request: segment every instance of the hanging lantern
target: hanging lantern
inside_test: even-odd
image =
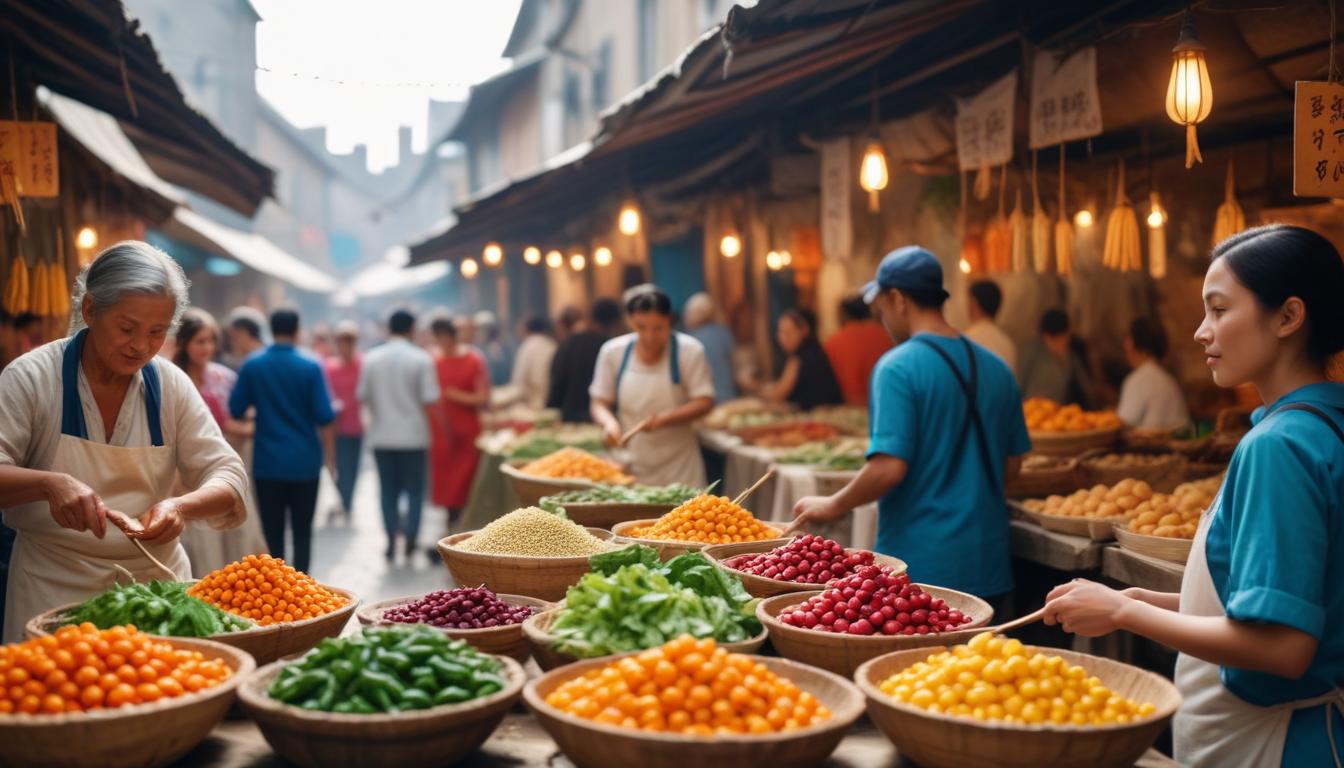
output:
[[[583,271],[586,265],[586,258],[584,254],[580,253],[575,253],[571,255],[569,263],[572,270],[576,272]]]
[[[638,207],[633,200],[624,203],[619,213],[618,220],[618,226],[621,233],[628,236],[633,236],[639,233],[641,226],[641,215]]]
[[[766,267],[771,271],[780,271],[783,267],[783,261],[780,253],[771,249],[767,254],[765,258]]]
[[[534,246],[529,246],[523,250],[523,257],[525,262],[530,265],[538,265],[541,261],[542,257],[540,249]]]
[[[734,258],[740,254],[742,250],[742,244],[740,239],[737,234],[733,232],[729,232],[724,235],[720,242],[720,253],[726,258]]]
[[[462,261],[460,267],[460,271],[463,277],[469,279],[474,278],[477,274],[480,268],[474,259],[468,258]]]
[[[613,259],[612,251],[607,246],[600,246],[594,250],[593,258],[594,264],[600,267],[604,267],[610,265]]]
[[[497,243],[492,242],[486,245],[483,250],[482,259],[487,266],[496,267],[502,263],[503,257],[502,247]]]
[[[1191,168],[1195,162],[1203,163],[1197,141],[1196,125],[1207,118],[1211,110],[1213,97],[1209,73],[1205,55],[1206,48],[1199,39],[1190,13],[1187,9],[1177,43],[1173,49],[1173,63],[1166,96],[1166,111],[1171,120],[1186,127],[1186,168]]]
[[[869,193],[869,210],[875,212],[879,210],[878,192],[887,187],[889,180],[887,161],[881,144],[874,140],[869,142],[861,163],[860,174],[860,186]]]
[[[1093,212],[1088,208],[1082,208],[1074,215],[1074,223],[1077,228],[1091,228],[1095,222],[1095,218]]]
[[[85,250],[92,250],[98,245],[98,235],[95,229],[86,225],[78,231],[76,238],[76,244],[78,248]]]
[[[563,266],[564,261],[563,256],[559,250],[550,250],[546,256],[546,266],[552,269],[558,269]]]

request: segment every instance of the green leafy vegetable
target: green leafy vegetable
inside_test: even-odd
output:
[[[138,583],[117,586],[80,604],[64,617],[64,624],[91,623],[101,629],[119,625],[132,624],[141,630],[152,634],[181,637],[206,637],[253,628],[252,623],[186,594],[187,584],[182,582],[154,581],[146,584]]]
[[[681,484],[674,484],[663,486],[622,486],[602,484],[595,487],[575,490],[544,497],[540,501],[539,506],[548,511],[555,512],[563,508],[566,503],[575,504],[604,503],[679,505],[686,501],[709,491],[714,485],[706,489],[701,489]]]
[[[511,448],[508,452],[508,457],[512,459],[538,459],[567,447],[573,447],[593,453],[604,451],[605,447],[600,439],[587,439],[575,441],[564,441],[548,436],[538,436],[527,439]]]

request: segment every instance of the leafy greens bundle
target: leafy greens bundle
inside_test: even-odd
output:
[[[119,625],[133,624],[140,630],[151,634],[181,637],[205,637],[252,628],[251,623],[186,594],[187,584],[182,582],[154,581],[146,584],[138,583],[117,586],[80,604],[65,616],[65,624],[91,623],[101,629]]]

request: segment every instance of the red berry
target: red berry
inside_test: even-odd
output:
[[[869,621],[865,619],[860,619],[848,627],[849,634],[860,635],[871,635],[873,632],[873,628]]]
[[[895,620],[888,620],[882,626],[882,633],[886,635],[897,635],[901,630],[901,626]]]

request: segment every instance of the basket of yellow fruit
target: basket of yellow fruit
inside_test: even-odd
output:
[[[501,465],[500,471],[509,478],[514,491],[524,506],[536,506],[542,497],[570,490],[592,488],[602,483],[614,485],[631,485],[635,480],[619,465],[575,447],[565,447],[541,458],[516,465],[508,463]]]
[[[1143,480],[1158,491],[1169,492],[1185,480],[1187,460],[1177,453],[1149,453],[1129,452],[1125,453],[1108,453],[1082,457],[1080,461],[1080,476],[1085,485],[1105,484],[1113,485],[1125,479]]]
[[[1107,541],[1114,538],[1113,526],[1130,518],[1140,506],[1154,497],[1154,491],[1146,481],[1127,478],[1112,485],[1098,484],[1086,489],[1079,490],[1069,495],[1052,495],[1042,499],[1032,499],[1021,502],[1018,507],[1028,517],[1047,530],[1087,537],[1097,541]]]
[[[1152,746],[1182,701],[1173,683],[1158,675],[1112,660],[1068,651],[1039,649],[985,631],[961,646],[904,650],[881,656],[860,666],[854,677],[867,699],[869,717],[895,745],[901,756],[928,768],[1023,768],[1047,765],[1057,768],[1129,768]]]
[[[1114,535],[1122,548],[1160,559],[1183,564],[1187,561],[1200,517],[1212,502],[1223,480],[1221,475],[1181,484],[1170,494],[1157,493],[1134,509],[1127,522],[1114,524]]]
[[[689,500],[657,519],[627,521],[613,526],[612,530],[618,542],[643,544],[658,551],[662,559],[666,560],[713,545],[743,542],[760,542],[773,541],[777,544],[783,544],[780,528],[759,521],[747,510],[725,497],[702,494]]]
[[[1033,452],[1058,456],[1074,456],[1095,449],[1110,449],[1115,445],[1122,423],[1113,411],[1085,411],[1075,404],[1062,405],[1046,398],[1032,397],[1023,402],[1024,418],[1031,438]]]

